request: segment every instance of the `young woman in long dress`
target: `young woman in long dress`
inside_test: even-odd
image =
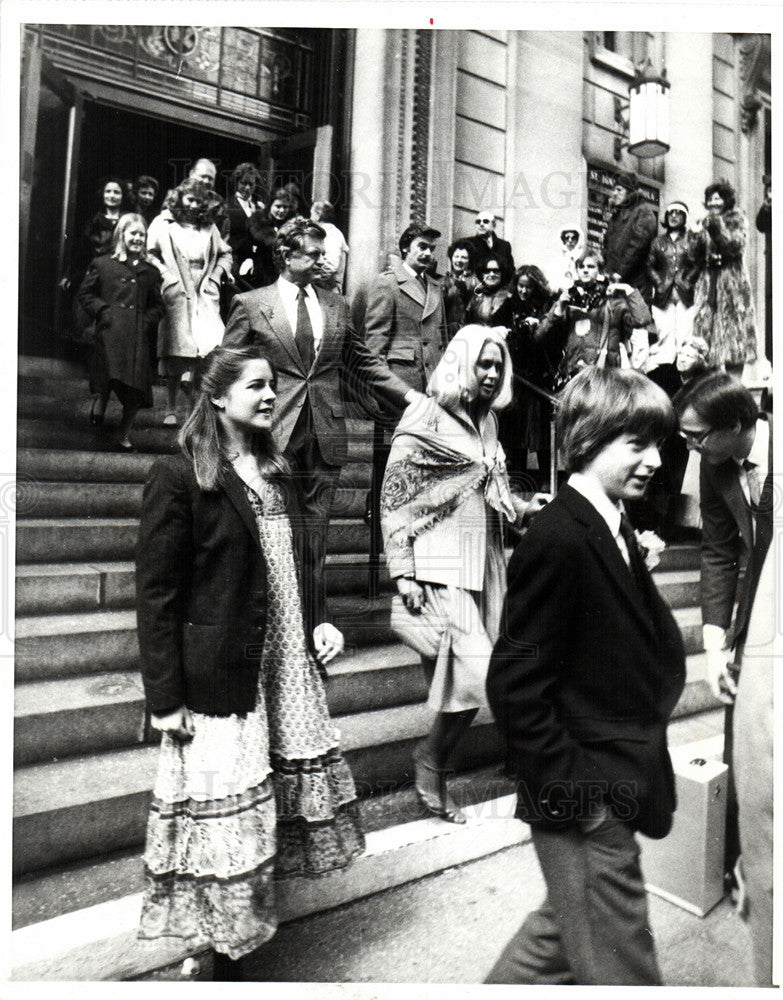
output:
[[[305,634],[298,576],[290,522],[288,469],[271,441],[276,378],[270,363],[254,349],[215,348],[197,373],[193,409],[180,433],[181,454],[158,460],[145,489],[137,556],[137,602],[141,668],[152,726],[164,734],[148,824],[140,937],[183,937],[193,949],[210,946],[215,954],[215,979],[241,979],[240,959],[271,938],[276,930],[275,878],[321,875],[348,865],[363,849],[353,780],[338,745],[319,669],[342,650],[342,634],[327,622],[316,627],[311,642]]]

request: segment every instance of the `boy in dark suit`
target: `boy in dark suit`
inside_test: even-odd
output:
[[[487,980],[493,983],[661,984],[648,915],[635,830],[658,839],[669,833],[675,804],[674,777],[667,749],[666,725],[685,683],[684,653],[678,626],[655,588],[622,504],[643,496],[660,462],[658,445],[674,428],[674,413],[665,393],[637,371],[594,367],[581,371],[564,390],[558,413],[558,441],[570,481],[532,523],[509,563],[503,632],[494,649],[487,682],[489,700],[507,747],[508,764],[518,780],[517,816],[530,823],[548,897],[511,940]]]

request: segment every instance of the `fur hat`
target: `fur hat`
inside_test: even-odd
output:
[[[615,177],[615,184],[620,185],[630,192],[633,192],[637,190],[639,185],[638,178],[635,172],[631,171],[619,171]]]
[[[673,201],[667,205],[661,216],[661,223],[664,227],[668,227],[668,213],[675,210],[683,213],[685,217],[684,224],[687,225],[689,214],[689,210],[687,204],[681,201]]]

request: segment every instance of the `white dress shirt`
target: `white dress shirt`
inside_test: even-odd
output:
[[[569,477],[568,484],[583,496],[595,509],[607,524],[626,564],[630,567],[630,560],[627,545],[620,532],[621,518],[625,508],[614,504],[593,479],[578,472],[574,472]]]
[[[297,336],[297,323],[298,301],[300,287],[280,276],[277,282],[277,289],[280,295],[286,314],[295,337]],[[305,301],[313,330],[314,354],[317,354],[323,337],[324,320],[315,290],[311,284],[304,287],[306,297]]]

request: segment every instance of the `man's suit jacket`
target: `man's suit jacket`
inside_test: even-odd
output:
[[[505,274],[505,279],[510,280],[514,272],[514,263],[511,245],[508,241],[504,240],[493,234],[493,247],[489,248],[485,239],[477,234],[466,239],[472,246],[472,266],[474,273],[479,274],[485,263],[491,259],[497,260]]]
[[[554,828],[591,816],[590,806],[604,796],[619,817],[651,837],[663,837],[669,831],[676,802],[672,769],[667,749],[666,724],[685,684],[684,648],[677,625],[644,566],[642,587],[635,581],[604,519],[580,493],[567,486],[539,513],[517,547],[508,567],[508,587],[499,639],[493,651],[487,681],[489,701],[506,744],[510,769],[518,779],[518,818]]]
[[[366,345],[373,354],[387,363],[392,372],[408,386],[424,393],[427,383],[444,351],[447,335],[443,297],[440,284],[426,275],[424,286],[398,262],[392,268],[378,276],[369,291],[363,325]],[[402,406],[391,413],[396,423],[404,410]]]
[[[328,465],[343,465],[347,459],[347,437],[341,379],[367,397],[368,390],[389,405],[403,409],[408,386],[391,372],[385,363],[368,350],[352,325],[346,300],[332,291],[315,288],[324,321],[323,336],[311,369],[306,369],[276,284],[235,296],[233,301],[222,346],[241,347],[253,344],[262,350],[277,372],[275,439],[281,451],[285,450],[305,401],[309,401],[321,454]],[[370,416],[375,416],[370,400],[367,408]]]
[[[764,559],[771,542],[773,530],[773,438],[771,417],[766,417],[769,424],[769,470],[764,484],[758,508],[751,510],[740,487],[738,465],[731,459],[715,467],[702,459],[700,470],[700,499],[702,519],[701,598],[703,622],[728,629],[732,621],[735,599],[738,603],[733,635],[733,645],[741,651]],[[746,569],[741,584],[739,580],[740,566],[746,559]]]

